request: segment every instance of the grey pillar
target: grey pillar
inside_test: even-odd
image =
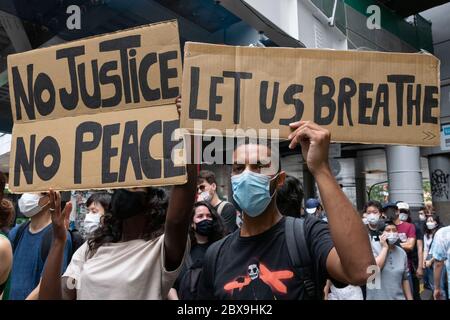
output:
[[[432,197],[433,204],[441,220],[444,225],[450,225],[450,156],[446,155],[434,155],[428,157],[429,168],[430,174],[430,181],[431,185]]]
[[[420,147],[396,146],[387,146],[386,149],[387,164],[389,188],[389,200],[393,202],[399,201],[403,201],[407,202],[412,210],[412,218],[417,220],[417,209],[423,205],[423,194],[422,177],[420,161]]]
[[[362,210],[364,206],[367,201],[366,182],[366,179],[364,171],[364,160],[360,153],[358,151],[357,154],[355,161],[355,178],[356,196],[357,210],[360,211]]]

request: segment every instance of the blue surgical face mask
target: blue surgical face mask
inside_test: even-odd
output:
[[[247,170],[242,173],[231,177],[231,180],[233,192],[233,198],[239,207],[250,217],[256,217],[263,213],[271,201],[275,193],[271,197],[270,192],[270,177],[263,174],[252,172]]]

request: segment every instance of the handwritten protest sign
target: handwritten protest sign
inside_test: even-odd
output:
[[[324,50],[310,49],[240,47],[194,43],[186,43],[183,78],[183,102],[185,106],[182,111],[181,127],[197,133],[195,122],[201,121],[201,130],[203,134],[210,129],[218,129],[227,136],[230,129],[280,129],[279,138],[287,138],[290,132],[289,123],[300,120],[311,120],[329,129],[332,133],[332,140],[338,142],[375,143],[431,146],[439,144],[439,60],[431,55],[394,53]]]
[[[155,185],[180,184],[186,181],[185,166],[173,162],[172,153],[181,142],[173,139],[172,133],[180,126],[174,101],[181,91],[181,62],[177,21],[169,21],[59,45],[8,56],[8,72],[10,87],[11,105],[14,121],[13,135],[10,162],[11,190],[15,192],[44,191],[51,187],[56,190],[107,188]]]

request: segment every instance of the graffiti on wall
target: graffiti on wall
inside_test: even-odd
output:
[[[438,198],[449,199],[450,187],[449,182],[449,178],[450,174],[440,169],[437,169],[432,172],[431,179],[431,188],[432,196]]]

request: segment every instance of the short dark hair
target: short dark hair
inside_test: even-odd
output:
[[[197,182],[198,184],[203,182],[204,181],[205,181],[210,184],[214,184],[213,183],[217,184],[216,181],[215,173],[209,170],[201,170],[198,175]]]
[[[86,204],[86,206],[89,207],[92,203],[96,204],[100,204],[106,212],[109,208],[111,200],[111,196],[109,193],[105,192],[98,192],[93,194],[87,199]]]
[[[383,212],[386,217],[387,220],[394,221],[397,219],[397,209],[394,207],[388,207],[384,209]]]
[[[395,221],[391,219],[386,219],[384,222],[384,227],[383,229],[384,231],[386,227],[392,225],[396,227],[397,229],[397,225],[393,222]]]
[[[277,190],[276,201],[277,206],[279,210],[283,215],[287,216],[300,217],[300,212],[304,195],[303,188],[301,182],[296,178],[292,176],[287,176],[284,183],[281,188]]]
[[[382,210],[382,206],[380,202],[379,201],[371,200],[364,205],[363,212],[366,212],[369,207],[376,207],[379,211],[381,214]]]

